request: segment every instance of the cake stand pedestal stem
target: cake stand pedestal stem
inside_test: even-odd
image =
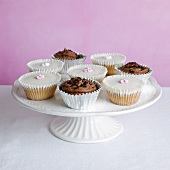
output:
[[[57,137],[63,140],[75,143],[93,143],[104,142],[112,139],[115,138],[122,133],[123,129],[123,124],[108,116],[90,116],[88,117],[58,117],[52,121],[51,125],[50,126],[50,131]]]

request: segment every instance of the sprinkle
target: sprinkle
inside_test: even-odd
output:
[[[90,68],[86,68],[82,71],[87,72],[92,72],[94,71]]]
[[[44,78],[45,76],[41,74],[39,74],[39,76],[38,74],[36,78],[39,80]]]
[[[108,59],[112,59],[112,56],[107,56],[104,58]]]
[[[45,66],[49,66],[51,64],[49,63],[42,63],[43,68]]]
[[[122,79],[118,82],[122,84],[127,84],[128,82],[128,80],[124,79]]]

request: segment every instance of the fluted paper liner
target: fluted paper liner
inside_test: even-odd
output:
[[[82,56],[82,58],[71,60],[64,60],[57,58],[56,59],[54,55],[52,55],[53,60],[54,59],[60,60],[65,63],[64,64],[64,65],[61,71],[59,72],[62,73],[67,73],[67,70],[72,66],[81,64],[85,61],[86,57],[85,55],[78,53],[77,54]]]
[[[28,67],[30,72],[37,71],[47,71],[53,73],[57,73],[61,71],[63,67],[64,64],[65,63],[61,61],[56,59],[57,60],[51,59],[41,59],[37,60],[34,60],[27,63],[27,67]],[[50,61],[55,62],[57,62],[61,65],[57,65],[56,68],[44,67],[40,68],[36,68],[31,66],[32,63],[47,62],[52,62]]]
[[[98,96],[101,89],[101,84],[96,81],[91,81],[95,83],[98,89],[96,91],[89,93],[75,95],[69,94],[61,90],[60,89],[60,88],[62,84],[61,82],[58,86],[58,89],[62,98],[67,106],[73,109],[82,110],[88,109],[90,107],[95,104],[96,101]]]
[[[144,83],[143,84],[141,80],[141,85],[137,86],[135,87],[137,88],[125,89],[115,88],[115,87],[108,84],[107,84],[105,80],[113,77],[114,76],[109,76],[104,79],[103,83],[107,92],[109,98],[112,103],[119,105],[125,106],[135,104],[138,100],[142,91]],[[123,75],[122,76],[124,78],[125,78],[127,77]],[[137,79],[137,78],[132,77],[132,78]],[[128,77],[129,77],[131,76],[126,76]],[[120,77],[121,78],[121,74]]]
[[[149,72],[144,74],[133,74],[124,72],[119,69],[121,66],[117,66],[116,68],[117,74],[130,76],[136,78],[140,79],[141,80],[145,83],[147,82],[150,77],[152,73],[153,72],[151,68],[145,65],[139,64],[140,65],[148,68],[149,70]]]
[[[84,65],[80,64],[82,65],[78,65],[70,67],[67,71],[67,73],[71,78],[78,77],[89,79],[99,81],[101,83],[104,78],[105,77],[107,72],[107,68],[106,68],[102,66],[97,65],[93,65],[93,68],[94,67],[99,67],[100,70],[100,67],[104,68],[104,70],[102,74],[96,75],[92,76],[94,75],[87,75],[89,74],[83,75],[77,75],[73,73],[72,74],[72,70],[76,68],[76,67],[79,68],[80,67],[81,69],[81,66],[85,66],[89,67],[92,66],[92,64],[82,64]]]
[[[101,65],[106,67],[108,71],[107,74],[108,75],[114,75],[116,74],[116,70],[115,67],[119,67],[123,65],[124,65],[126,58],[126,56],[122,54],[116,53],[101,53],[99,54],[95,54],[91,56],[91,60],[93,64]],[[101,61],[97,59],[97,57],[102,56],[113,56],[115,55],[120,56],[122,57],[123,55],[124,59],[122,59],[118,62],[112,61],[114,60],[108,60],[110,59],[102,61]]]
[[[28,99],[35,100],[45,100],[50,98],[53,97],[56,89],[57,85],[53,85],[53,86],[45,88],[41,87],[43,88],[38,88],[32,89],[23,87],[26,95]]]

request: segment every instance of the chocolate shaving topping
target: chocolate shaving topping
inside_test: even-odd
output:
[[[91,81],[86,79],[82,79],[79,77],[74,77],[76,78],[71,78],[71,79],[64,82],[62,84],[60,88],[63,91],[70,94],[79,94],[92,92],[98,89],[96,85]]]
[[[125,65],[119,68],[120,70],[127,73],[136,74],[145,74],[149,72],[149,69],[148,68],[141,65],[135,62],[130,62]]]
[[[79,55],[71,50],[64,48],[64,50],[62,51],[60,51],[55,54],[54,55],[55,58],[66,60],[73,60],[83,58],[83,56],[81,55]]]

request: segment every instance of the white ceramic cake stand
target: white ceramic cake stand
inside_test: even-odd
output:
[[[67,107],[60,96],[59,92],[57,90],[54,96],[50,99],[42,101],[33,101],[26,98],[25,94],[23,89],[18,82],[18,80],[15,81],[12,91],[14,98],[21,104],[30,109],[47,114],[56,115],[56,118],[52,122],[50,126],[51,132],[57,137],[66,141],[77,143],[94,143],[107,141],[112,139],[118,136],[123,130],[123,124],[119,122],[110,116],[114,116],[128,113],[143,109],[151,105],[157,101],[160,97],[162,93],[161,87],[157,83],[154,78],[151,77],[148,82],[144,87],[143,91],[138,102],[134,105],[128,106],[120,106],[112,104],[109,100],[106,93],[105,89],[103,87],[94,106],[88,110],[75,110]]]

